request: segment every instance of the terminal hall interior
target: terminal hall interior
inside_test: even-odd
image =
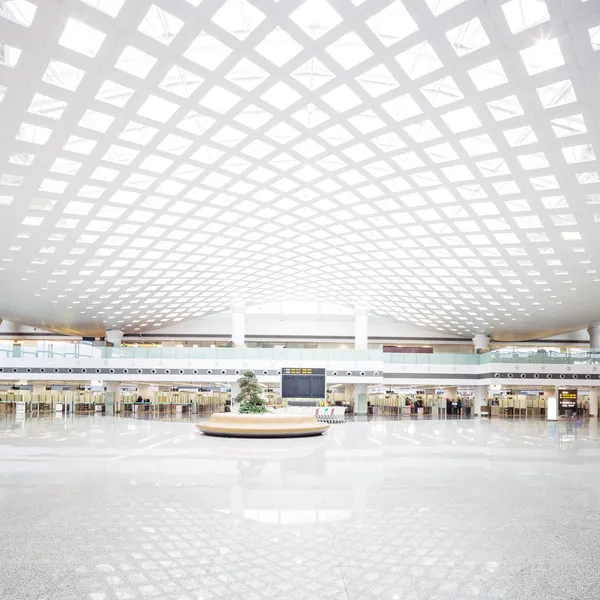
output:
[[[600,128],[600,0],[0,0],[0,598],[11,600],[584,600],[600,598],[600,302]]]

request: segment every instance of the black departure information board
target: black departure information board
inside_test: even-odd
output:
[[[577,407],[577,389],[558,389],[558,405],[559,415],[563,415],[567,413],[567,411],[571,411],[571,415],[576,411]]]
[[[282,368],[282,377],[281,398],[298,398],[321,399],[325,398],[325,368],[306,368]]]

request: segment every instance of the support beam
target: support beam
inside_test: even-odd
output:
[[[354,389],[354,414],[359,415],[366,415],[368,406],[367,403],[367,384],[355,384]]]
[[[121,399],[121,382],[108,381],[110,382],[106,382],[105,407],[105,415],[112,415],[118,410]]]
[[[476,334],[473,338],[473,342],[474,348],[476,353],[489,349],[490,337],[484,334]]]
[[[590,418],[598,418],[599,411],[600,391],[600,387],[594,387],[589,389],[589,414]]]
[[[39,400],[39,396],[42,396],[46,394],[46,384],[44,383],[33,383],[32,386],[32,395],[35,400]]]
[[[106,341],[116,347],[120,347],[122,339],[124,334],[122,330],[114,329],[112,330],[107,330],[105,333],[105,337]]]
[[[245,307],[243,303],[237,303],[232,305],[231,339],[233,346],[237,347],[241,347],[245,346]]]
[[[368,349],[368,311],[367,307],[357,306],[355,308],[355,350],[364,350]]]
[[[481,406],[487,406],[488,402],[488,386],[479,385],[475,387],[474,396],[473,412],[473,416],[481,415]]]
[[[587,329],[589,335],[590,341],[590,348],[595,349],[600,349],[600,326],[592,326]]]
[[[141,399],[150,399],[150,386],[151,385],[147,384],[138,383],[137,385],[136,383],[137,390],[137,394],[143,398]]]

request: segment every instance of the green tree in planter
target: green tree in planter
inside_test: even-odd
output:
[[[235,401],[240,403],[239,413],[247,413],[258,414],[268,412],[267,403],[261,396],[262,389],[258,383],[256,375],[251,371],[246,371],[242,377],[238,381],[240,388],[240,393],[236,396]]]

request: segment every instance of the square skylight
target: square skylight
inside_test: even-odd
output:
[[[302,97],[293,88],[282,82],[278,82],[273,86],[266,90],[261,96],[264,101],[281,110],[286,108]]]
[[[43,81],[51,84],[74,92],[78,87],[85,75],[85,71],[64,62],[53,60],[50,61],[42,78]]]
[[[170,44],[180,30],[183,25],[183,21],[159,7],[152,4],[138,27],[138,31],[145,34],[154,39],[166,45]]]
[[[240,101],[240,97],[226,89],[220,86],[213,86],[204,96],[199,102],[200,105],[213,111],[222,114],[227,112]]]
[[[248,0],[226,0],[213,17],[212,21],[229,33],[242,40],[246,38],[264,19],[264,14]],[[198,3],[198,0],[193,1]]]
[[[532,75],[564,65],[564,58],[557,38],[542,40],[520,52],[525,67],[530,75]]]
[[[342,19],[337,11],[325,0],[306,0],[295,10],[290,15],[290,19],[295,23],[308,35],[313,39],[318,39],[340,23]]]
[[[31,26],[36,13],[37,7],[27,0],[3,0],[0,12],[0,18],[3,17],[23,26],[27,27]]]
[[[501,6],[510,29],[513,34],[535,26],[550,19],[545,0],[510,0]]]
[[[396,59],[408,76],[412,79],[416,79],[432,72],[444,66],[432,46],[426,40],[412,47],[398,55]]]
[[[437,107],[443,106],[462,99],[463,95],[454,80],[449,76],[426,85],[420,88],[421,92],[431,104],[432,106]]]
[[[425,2],[428,6],[434,16],[438,16],[460,4],[466,0],[425,0]]]
[[[92,58],[96,55],[105,38],[105,34],[73,18],[69,18],[64,28],[61,36],[59,40],[60,45]]]
[[[126,0],[80,0],[83,2],[107,14],[112,17],[116,17],[119,13],[122,7]]]
[[[515,147],[535,143],[539,140],[531,126],[527,125],[525,126],[503,131],[504,135],[511,146]]]
[[[446,36],[458,56],[463,56],[489,45],[490,41],[478,17],[471,20],[447,32]]]
[[[482,134],[480,135],[474,136],[461,139],[460,142],[467,153],[471,156],[477,156],[486,154],[496,152],[497,148],[488,134]]]
[[[481,126],[481,122],[471,107],[467,105],[467,107],[446,113],[442,115],[442,118],[453,133],[457,133],[473,129]]]
[[[203,78],[179,66],[173,66],[165,76],[159,85],[160,88],[166,91],[182,97],[187,98],[193,93],[204,80]]]
[[[578,145],[561,148],[567,164],[578,163],[592,161],[596,160],[594,149],[591,144],[582,144]]]
[[[157,62],[156,58],[132,46],[127,46],[122,52],[116,62],[115,67],[130,74],[140,78],[145,78]]]
[[[344,69],[349,69],[357,65],[372,56],[372,51],[356,33],[350,32],[337,40],[325,48],[326,52],[332,56]]]
[[[418,27],[404,5],[401,0],[394,0],[392,3],[371,17],[366,22],[367,25],[379,39],[384,46],[388,47],[403,39],[409,35],[417,31]]]
[[[21,49],[0,42],[0,65],[12,68],[16,66],[19,59],[21,53]]]
[[[489,101],[487,105],[494,119],[500,121],[523,115],[524,112],[517,96],[513,95],[502,98],[498,100]]]
[[[494,60],[469,70],[468,72],[478,90],[481,91],[501,85],[508,82],[508,79],[499,60]]]
[[[27,123],[21,123],[16,138],[18,140],[43,145],[47,142],[52,133],[51,129]]]
[[[357,106],[361,101],[359,97],[346,85],[342,85],[323,95],[321,99],[338,112],[343,112]]]
[[[577,101],[577,98],[571,81],[567,79],[549,84],[543,87],[537,89],[538,96],[543,107],[547,109],[562,105],[571,103]]]
[[[582,114],[576,114],[566,117],[558,117],[550,120],[553,130],[557,138],[570,137],[570,136],[579,135],[587,132],[584,118]]]
[[[180,106],[176,104],[153,95],[149,95],[145,101],[140,107],[137,112],[140,116],[142,116],[152,120],[164,123],[168,121]]]
[[[269,61],[280,67],[288,62],[302,50],[302,46],[286,31],[277,26],[268,34],[255,46],[255,50]]]
[[[96,99],[117,106],[122,107],[126,104],[133,94],[134,90],[121,85],[106,79],[103,83],[100,89],[96,95]]]

